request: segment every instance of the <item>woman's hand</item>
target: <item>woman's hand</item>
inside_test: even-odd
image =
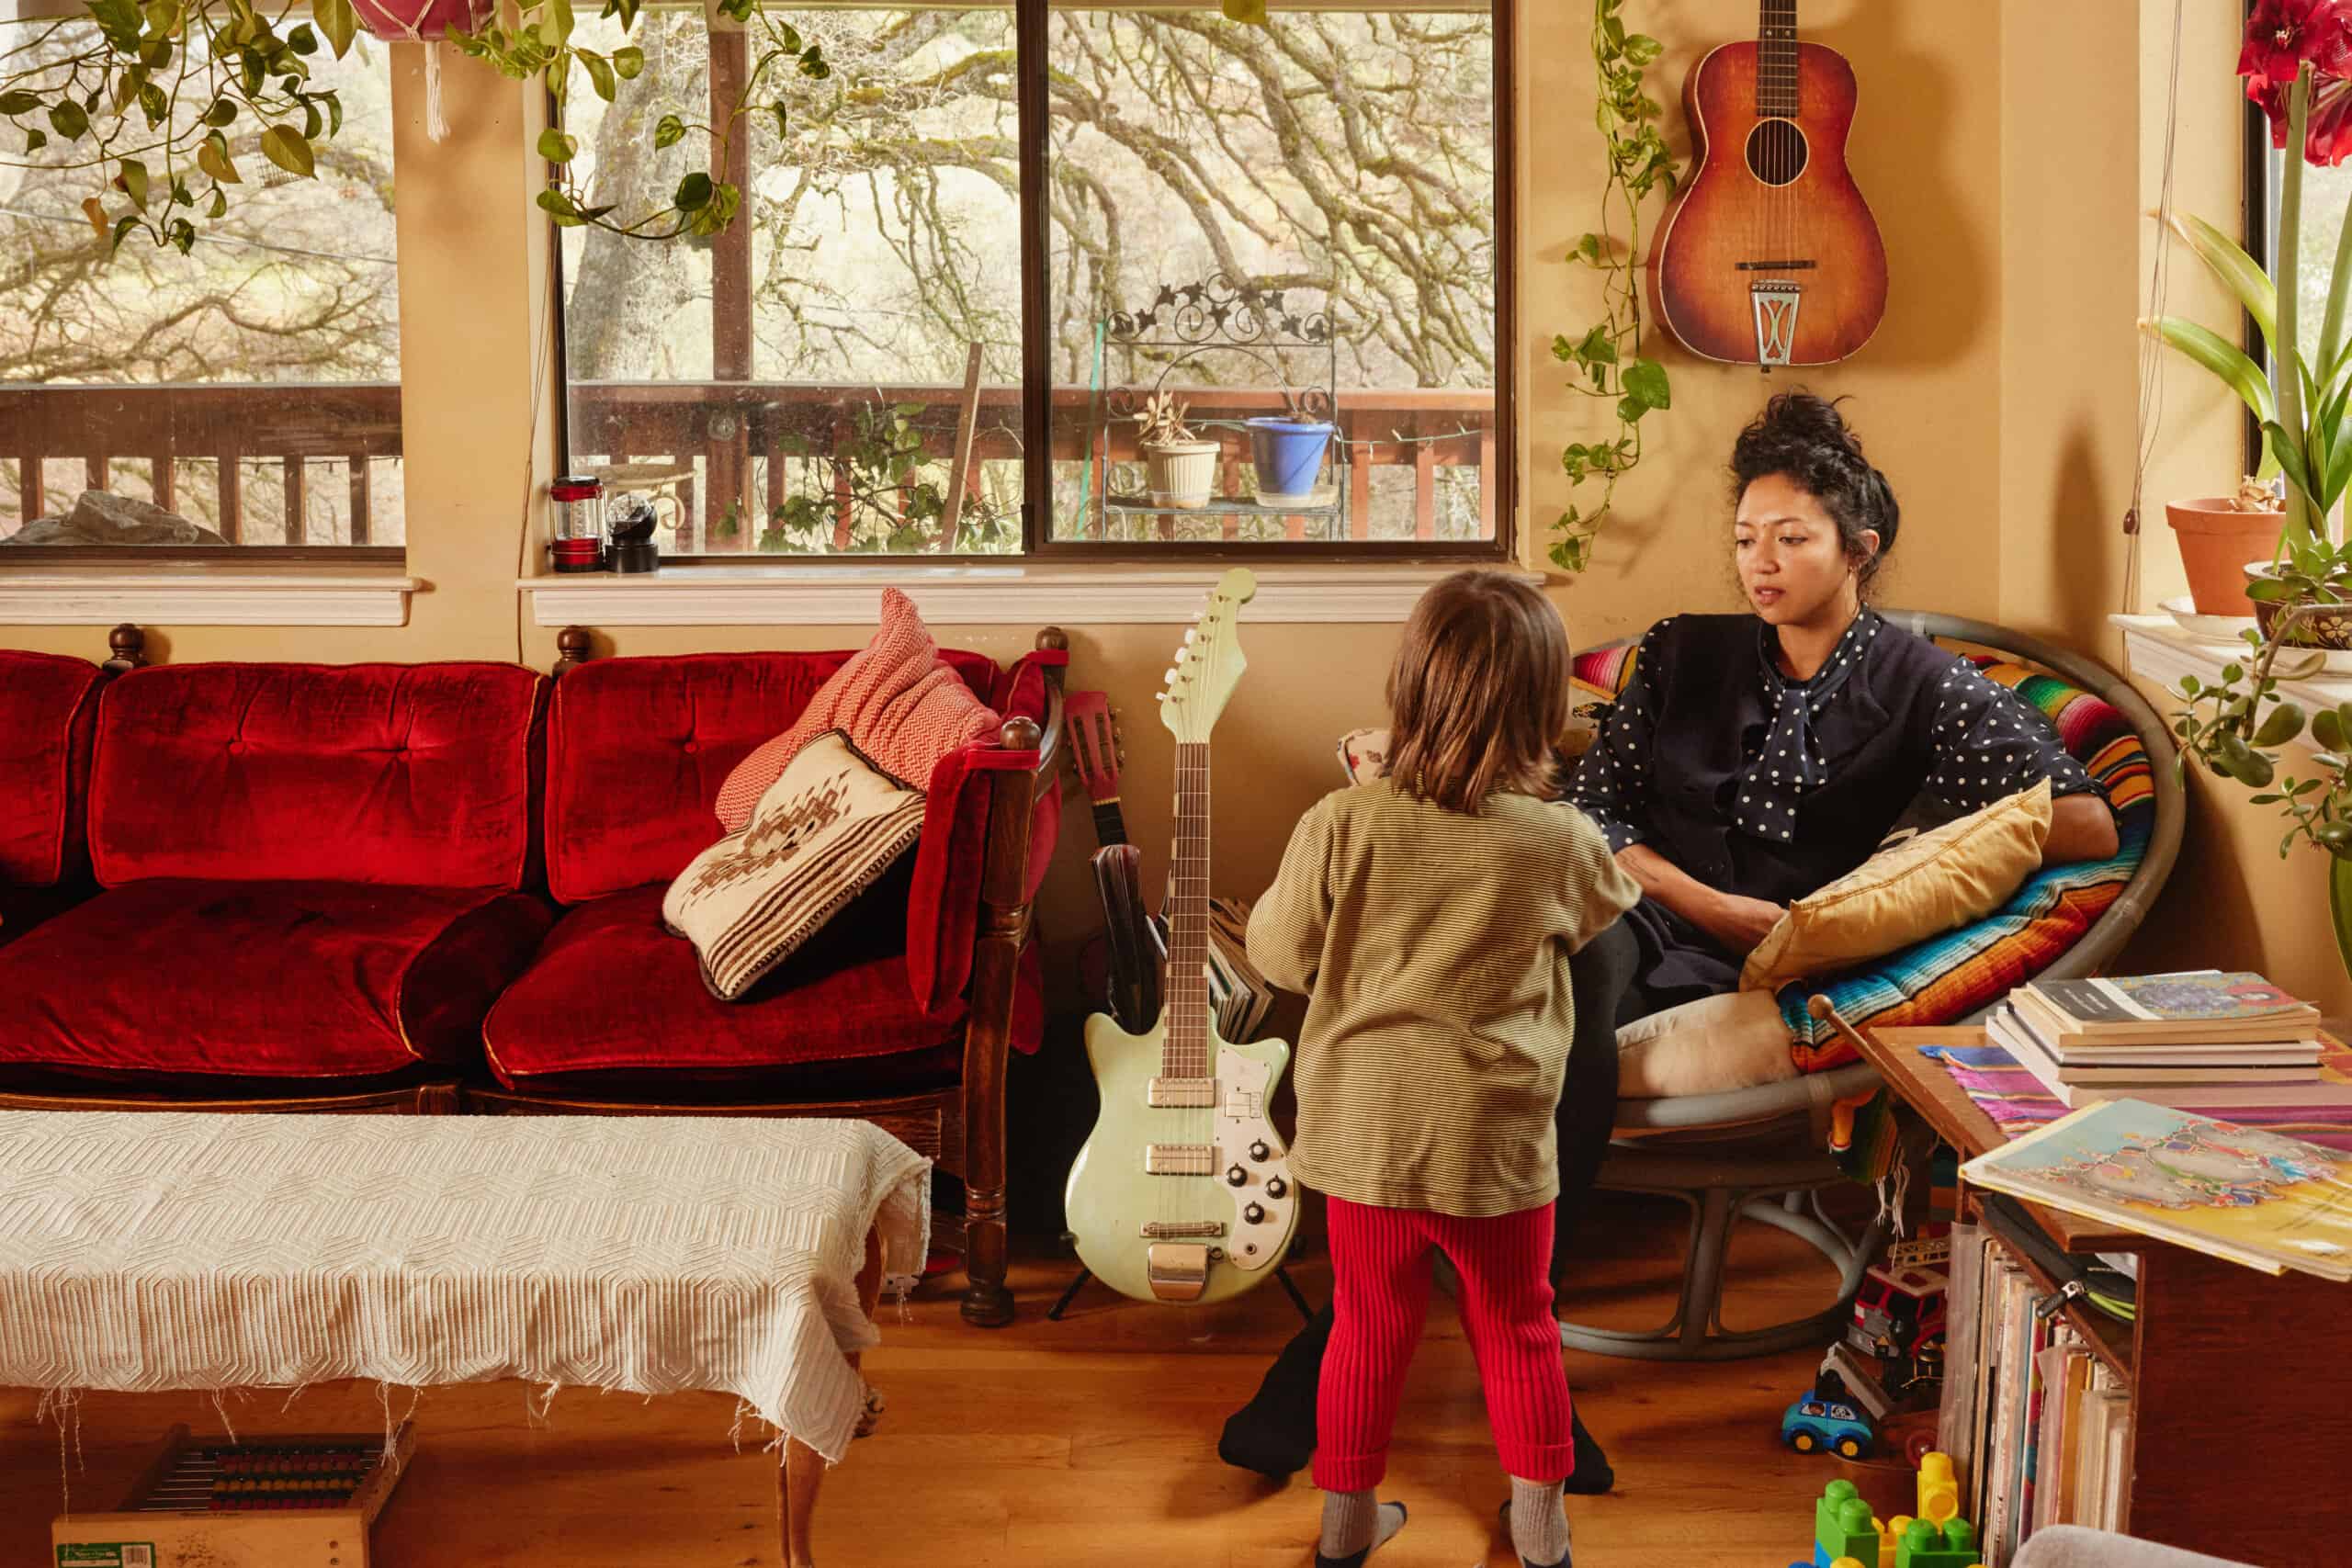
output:
[[[1757,948],[1785,913],[1784,906],[1759,899],[1727,894],[1716,894],[1694,920],[1730,953],[1743,956]]]
[[[1617,852],[1616,859],[1647,895],[1706,932],[1736,956],[1752,952],[1786,911],[1780,904],[1724,893],[1695,880],[1646,844],[1635,843]]]

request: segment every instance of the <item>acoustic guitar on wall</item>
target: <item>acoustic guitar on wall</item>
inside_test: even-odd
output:
[[[1655,317],[1694,355],[1724,363],[1798,367],[1827,364],[1850,356],[1870,339],[1885,311],[1887,261],[1878,227],[1847,165],[1847,148],[1857,104],[1856,78],[1847,59],[1826,45],[1798,41],[1795,0],[1760,0],[1758,39],[1721,45],[1702,57],[1686,80],[1684,97],[1697,152],[1696,169],[1657,233],[1647,265]]]

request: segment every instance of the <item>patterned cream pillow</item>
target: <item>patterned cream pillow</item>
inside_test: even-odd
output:
[[[882,874],[916,841],[922,825],[926,797],[879,770],[837,729],[809,739],[759,797],[747,821],[695,857],[673,884],[663,902],[664,923],[695,944],[707,988],[721,999],[736,1000]]]

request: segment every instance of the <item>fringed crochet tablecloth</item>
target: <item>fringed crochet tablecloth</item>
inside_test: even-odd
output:
[[[879,1235],[885,1276],[919,1275],[929,1242],[928,1161],[865,1122],[698,1117],[449,1117],[0,1112],[0,1384],[51,1390],[212,1390],[355,1379],[416,1386],[502,1379],[654,1394],[691,1390],[732,1393],[772,1426],[835,1461],[844,1453],[864,1407],[864,1383],[847,1358],[876,1337],[855,1288],[870,1231]]]

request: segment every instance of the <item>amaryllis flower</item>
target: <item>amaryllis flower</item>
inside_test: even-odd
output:
[[[2290,84],[2301,64],[2308,62],[2319,77],[2352,75],[2352,0],[2256,0],[2245,33],[2238,73],[2247,79],[2249,96],[2260,99],[2268,86]]]
[[[2352,81],[2341,77],[2323,76],[2314,78],[2307,118],[2304,156],[2307,163],[2315,166],[2335,167],[2352,158]],[[2273,148],[2285,148],[2289,130],[2288,98],[2291,79],[2268,83],[2248,95],[2264,107],[2270,122]]]

